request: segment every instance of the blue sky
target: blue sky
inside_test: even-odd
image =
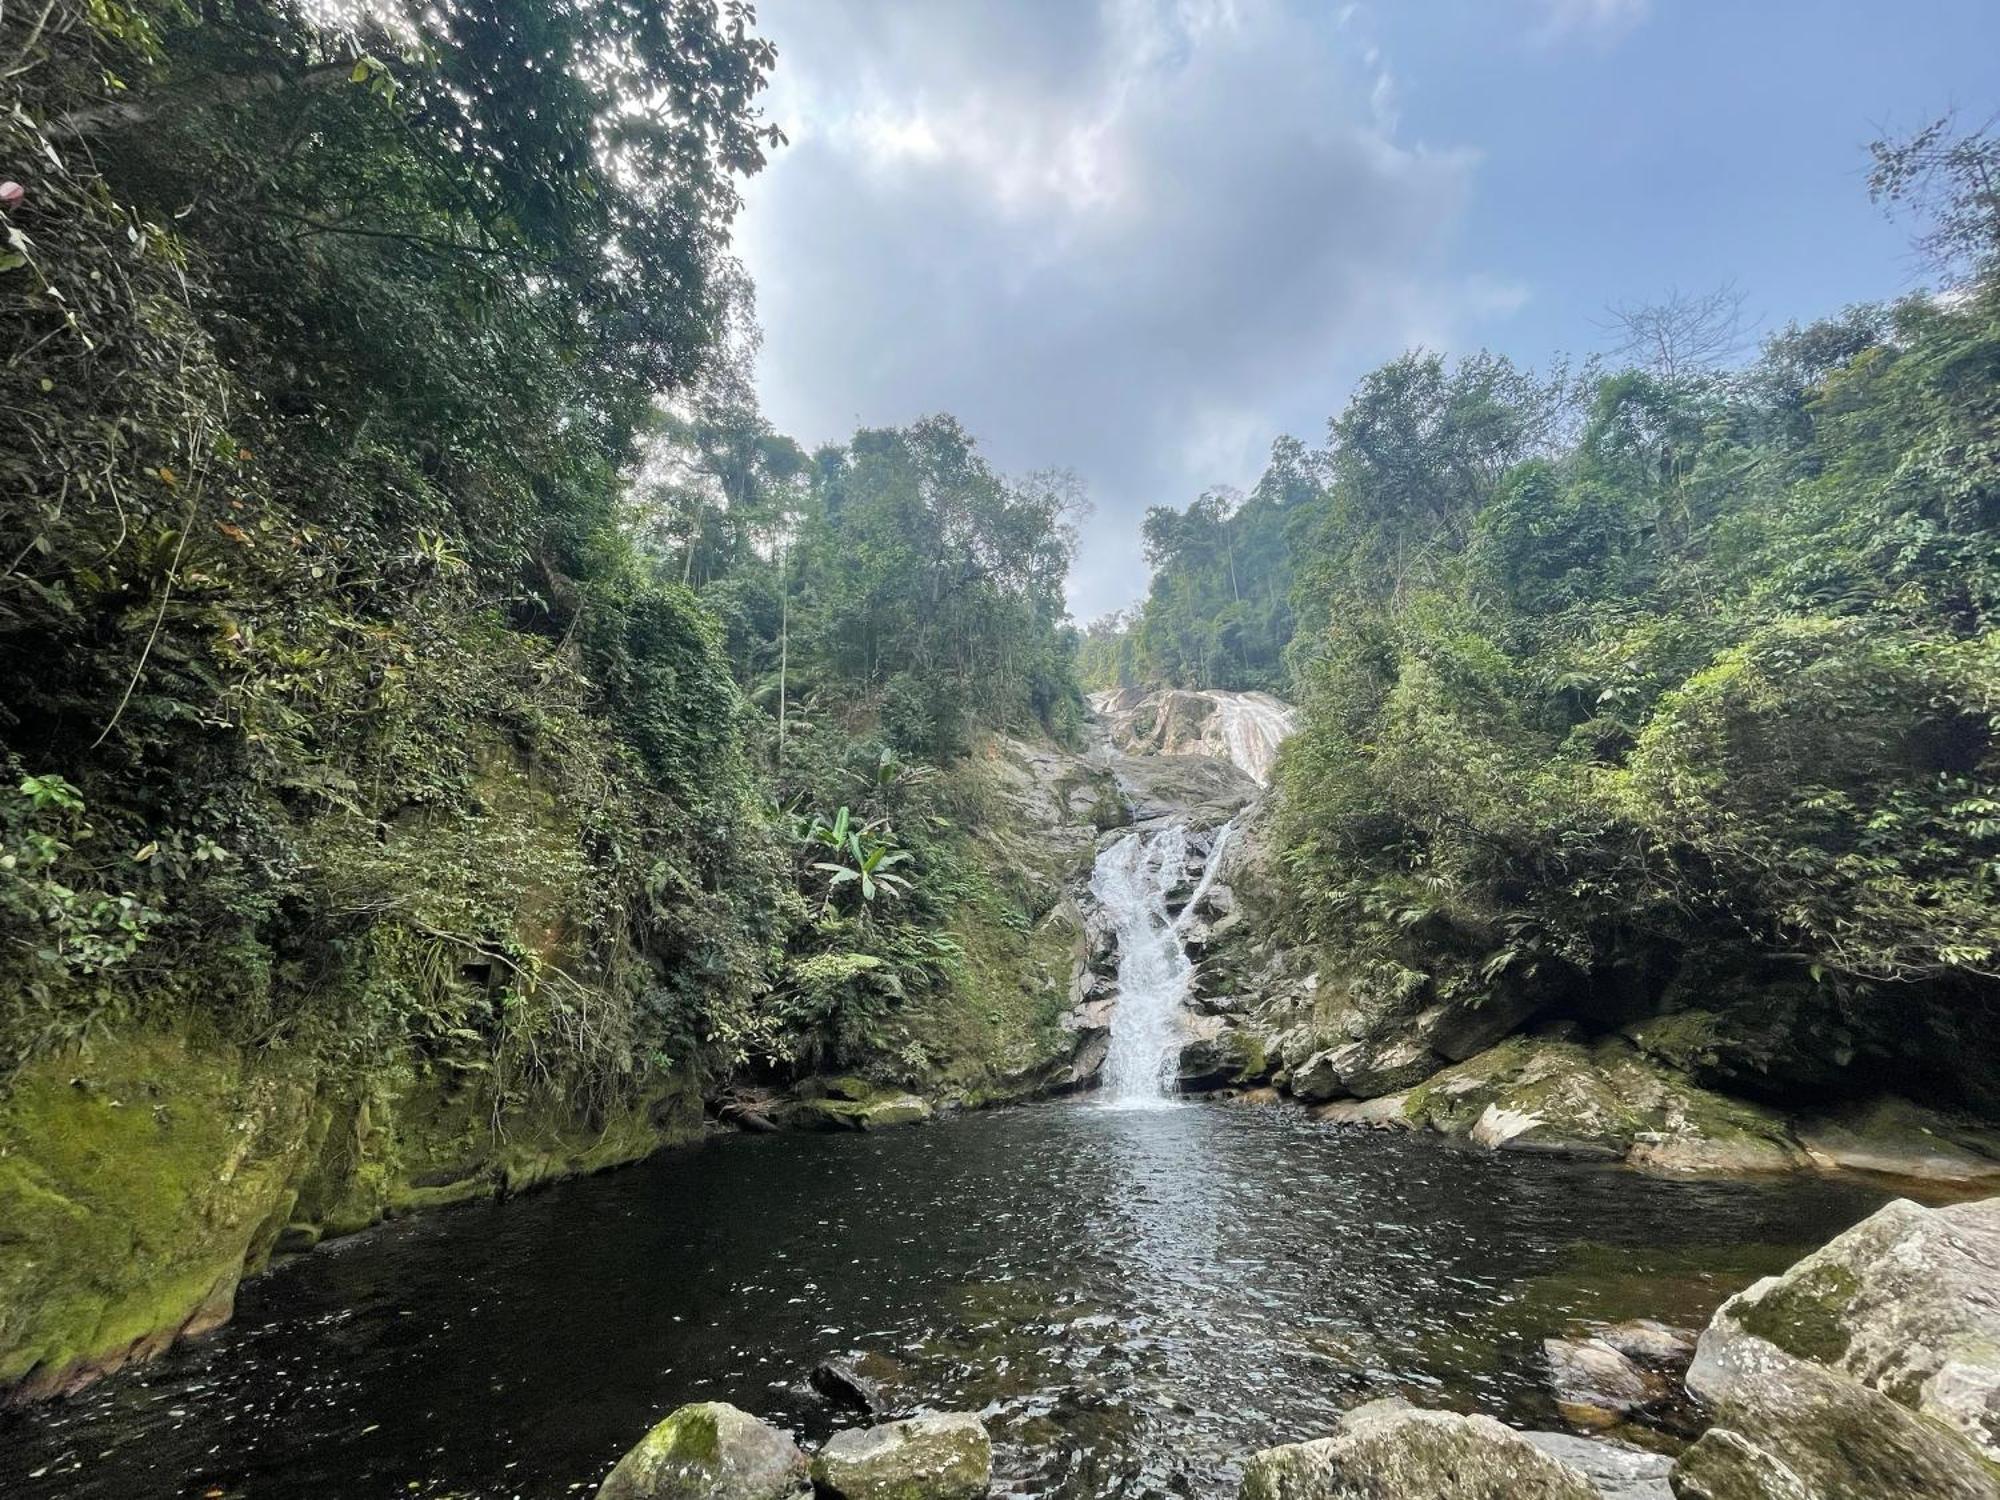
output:
[[[1600,347],[1605,305],[1734,280],[1763,329],[1915,286],[1907,233],[1866,201],[1866,142],[1955,106],[1974,122],[2000,108],[2000,0],[1378,0],[1372,4],[1258,0],[763,0],[759,19],[781,50],[769,111],[793,139],[750,189],[737,245],[759,287],[761,392],[772,420],[807,443],[951,409],[1004,469],[1074,468],[1094,497],[1070,593],[1079,619],[1131,602],[1145,589],[1137,522],[1148,504],[1184,504],[1208,484],[1249,484],[1280,431],[1316,441],[1360,374],[1408,347],[1496,348],[1528,363]]]

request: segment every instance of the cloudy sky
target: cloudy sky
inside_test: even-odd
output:
[[[759,20],[781,49],[769,112],[792,140],[751,188],[737,243],[759,287],[762,399],[778,427],[811,444],[944,409],[958,414],[1002,468],[1072,467],[1094,498],[1070,592],[1079,620],[1133,601],[1145,587],[1136,523],[1148,504],[1183,504],[1211,484],[1250,484],[1279,432],[1318,440],[1358,375],[1409,346],[1500,349],[1529,362],[1600,346],[1605,305],[1735,279],[1766,328],[1907,288],[1916,277],[1904,233],[1865,198],[1866,141],[1955,105],[1978,120],[2000,106],[2000,4],[1980,0],[762,0]]]

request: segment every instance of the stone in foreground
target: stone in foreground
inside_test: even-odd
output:
[[[1687,1384],[1713,1409],[1717,1425],[1681,1458],[1673,1483],[1683,1500],[1789,1500],[1793,1497],[1925,1496],[1943,1500],[2000,1500],[2000,1467],[1992,1462],[2000,1432],[2000,1198],[1939,1209],[1895,1201],[1778,1277],[1767,1278],[1723,1305],[1702,1336]]]
[[[812,1464],[812,1477],[822,1491],[844,1500],[977,1500],[987,1494],[991,1479],[992,1452],[988,1434],[978,1417],[965,1413],[942,1413],[836,1432]]]
[[[804,1500],[812,1491],[807,1460],[788,1434],[731,1405],[713,1402],[687,1405],[673,1411],[620,1460],[597,1492],[597,1500]]]
[[[1487,1417],[1419,1410],[1392,1399],[1369,1403],[1346,1414],[1333,1437],[1263,1450],[1247,1461],[1239,1492],[1240,1500],[1502,1500],[1599,1500],[1598,1491],[1581,1472],[1534,1446],[1520,1434]]]
[[[1591,1481],[1602,1500],[1673,1500],[1668,1478],[1674,1462],[1665,1455],[1630,1447],[1620,1443],[1553,1432],[1527,1431],[1519,1435],[1545,1453],[1578,1471]]]

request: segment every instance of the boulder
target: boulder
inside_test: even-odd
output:
[[[1662,1403],[1670,1393],[1667,1383],[1658,1375],[1639,1367],[1611,1344],[1599,1338],[1573,1339],[1550,1338],[1543,1341],[1543,1354],[1549,1368],[1551,1388],[1563,1417],[1579,1426],[1595,1429],[1610,1427],[1629,1416]]]
[[[1690,1374],[1690,1386],[1708,1403],[1716,1423],[1677,1463],[1672,1484],[1682,1500],[1889,1500],[1894,1497],[1921,1497],[1925,1500],[2000,1500],[2000,1483],[1966,1443],[1947,1429],[1914,1414],[1877,1391],[1730,1327],[1720,1335],[1712,1323]]]
[[[1393,1398],[1370,1403],[1346,1413],[1332,1437],[1261,1450],[1246,1462],[1239,1492],[1240,1500],[1500,1500],[1598,1500],[1597,1492],[1585,1475],[1491,1418],[1420,1410]]]
[[[1674,1463],[1667,1456],[1613,1442],[1553,1432],[1527,1431],[1519,1435],[1538,1449],[1587,1477],[1602,1500],[1672,1500],[1668,1477]]]
[[[2000,1221],[2000,1198],[1936,1209],[1895,1201],[1778,1277],[1767,1278],[1724,1304],[1701,1336],[1687,1386],[1710,1406],[1717,1425],[1683,1456],[1674,1478],[1677,1495],[1715,1500],[1922,1495],[1947,1500],[2000,1500]]]
[[[987,1494],[991,1479],[991,1443],[983,1424],[975,1414],[942,1413],[836,1432],[810,1466],[812,1478],[822,1491],[841,1500],[975,1500]]]
[[[1263,1045],[1254,1035],[1231,1027],[1223,1017],[1197,1014],[1187,1021],[1188,1035],[1179,1052],[1177,1078],[1180,1089],[1191,1092],[1200,1092],[1258,1081],[1269,1073]]]
[[[2000,1197],[1940,1208],[1925,1208],[1904,1199],[1892,1202],[1777,1278],[1767,1278],[1728,1302],[1717,1319],[1796,1358],[1811,1360],[1850,1376],[1911,1410],[1957,1430],[1986,1460],[2000,1465]],[[1704,1351],[1735,1336],[1714,1323],[1702,1341]],[[1718,1369],[1712,1358],[1702,1367],[1707,1375]]]
[[[1496,1150],[1540,1152],[1582,1158],[1625,1159],[1654,1171],[1787,1171],[1808,1164],[1784,1120],[1774,1112],[1697,1089],[1649,1060],[1621,1037],[1591,1045],[1546,1034],[1511,1038],[1424,1081],[1412,1091],[1406,1109],[1414,1120]]]
[[[1416,1128],[1403,1110],[1408,1098],[1407,1093],[1386,1095],[1366,1100],[1336,1100],[1313,1108],[1311,1112],[1316,1120],[1333,1125],[1388,1130],[1408,1130]]]
[[[1458,1063],[1489,1048],[1521,1028],[1534,1014],[1540,1002],[1528,995],[1507,990],[1483,996],[1475,1002],[1445,1001],[1419,1012],[1411,1024],[1415,1036],[1446,1061]]]
[[[1655,1320],[1643,1318],[1596,1326],[1592,1335],[1638,1365],[1651,1370],[1678,1372],[1684,1370],[1693,1357],[1699,1335],[1695,1330],[1674,1327]]]
[[[795,1500],[811,1495],[809,1463],[788,1434],[729,1404],[712,1402],[682,1406],[659,1423],[621,1459],[597,1491],[597,1500]]]
[[[1405,1091],[1434,1074],[1443,1062],[1421,1041],[1411,1036],[1390,1036],[1382,1039],[1350,1041],[1315,1053],[1293,1070],[1290,1086],[1294,1096],[1310,1104],[1346,1097],[1368,1099]]]

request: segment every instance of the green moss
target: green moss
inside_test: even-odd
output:
[[[42,1060],[22,1073],[0,1112],[0,1220],[9,1253],[0,1258],[0,1382],[45,1392],[158,1347],[189,1326],[211,1325],[225,1316],[241,1269],[268,1246],[291,1203],[291,1181],[305,1153],[312,1100],[310,1084],[275,1061],[252,1070],[233,1049],[192,1047],[176,1036],[150,1036],[102,1042]]]
[[[1759,1296],[1745,1299],[1733,1309],[1737,1321],[1750,1333],[1798,1357],[1834,1367],[1844,1357],[1851,1341],[1846,1316],[1861,1286],[1848,1267],[1828,1262],[1799,1272]]]
[[[665,1078],[646,1094],[587,1119],[560,1101],[515,1103],[496,1135],[491,1098],[483,1089],[449,1090],[405,1064],[387,1065],[346,1091],[318,1094],[309,1062],[280,1054],[251,1058],[220,1043],[157,1033],[110,1040],[42,1060],[23,1072],[0,1109],[0,1371],[0,1385],[21,1385],[30,1395],[52,1392],[226,1319],[240,1275],[261,1268],[275,1248],[296,1250],[388,1217],[489,1196],[638,1159],[701,1128],[701,1102],[687,1079]]]

